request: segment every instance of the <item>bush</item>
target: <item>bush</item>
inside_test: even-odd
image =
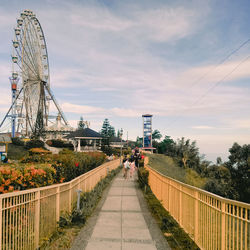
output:
[[[38,149],[34,148],[28,151],[30,154],[22,159],[21,162],[26,164],[18,165],[20,166],[14,165],[0,166],[0,193],[9,192],[15,190],[21,190],[38,187],[50,185],[56,183],[60,183],[65,181],[69,181],[86,172],[95,168],[100,165],[104,162],[106,157],[105,154],[99,152],[83,153],[76,153],[69,150],[64,150],[63,153],[56,155],[52,155],[49,151],[42,149]],[[28,163],[34,163],[32,164],[27,164]]]
[[[140,167],[138,170],[138,177],[139,185],[142,189],[143,188],[148,186],[148,181],[149,171],[147,171],[144,167]]]
[[[18,137],[13,137],[12,139],[11,137],[12,143],[13,144],[19,146],[24,146],[25,145],[24,141],[23,141]]]
[[[44,146],[44,142],[40,140],[29,140],[31,141],[27,141],[25,147],[26,149],[37,148],[43,148]]]
[[[48,165],[23,165],[21,166],[0,166],[0,193],[4,193],[11,192],[17,190],[24,190],[29,188],[33,188],[45,186],[55,183],[55,177],[56,173],[55,169]]]
[[[61,148],[68,148],[72,150],[74,149],[74,147],[72,143],[66,142],[62,140],[57,139],[57,140],[55,139],[50,140],[46,141],[46,144],[52,147]]]
[[[89,216],[90,216],[96,206],[102,195],[102,193],[107,186],[117,173],[119,173],[121,169],[121,166],[116,169],[111,171],[105,178],[100,180],[93,189],[89,192],[83,193],[80,198],[80,210],[77,210],[76,205],[74,208],[71,214],[66,213],[66,214],[61,216],[60,218],[59,225],[61,227],[69,226],[73,224],[84,224]]]
[[[151,191],[149,188],[148,191],[144,196],[147,201],[152,214],[153,214],[159,224],[162,231],[162,232],[168,234],[165,234],[168,242],[172,250],[173,249],[189,249],[198,250],[199,248],[192,240],[188,235],[178,224],[174,219],[165,209],[160,202]]]

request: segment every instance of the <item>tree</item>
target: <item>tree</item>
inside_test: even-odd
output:
[[[237,199],[240,197],[239,196],[236,190],[234,189],[231,177],[230,171],[222,164],[220,165],[213,165],[209,167],[208,166],[206,178],[208,178],[208,180],[204,188],[204,189],[208,191],[227,198],[233,199]]]
[[[110,138],[115,136],[115,129],[114,127],[110,125],[109,121],[106,117],[103,123],[102,128],[100,132],[100,134],[104,137],[103,142],[104,145],[109,145]]]
[[[136,147],[142,147],[143,142],[143,138],[138,136],[137,136],[135,144]]]
[[[110,124],[108,119],[106,117],[103,123],[102,128],[100,133],[103,137],[108,138],[109,136],[109,130]]]
[[[82,116],[81,115],[80,120],[78,123],[78,129],[84,129],[85,128],[85,124]]]
[[[152,134],[152,140],[159,140],[163,137],[162,136],[159,130],[154,130]]]
[[[110,138],[115,136],[115,128],[113,126],[109,125],[108,130],[108,137]]]
[[[117,138],[120,138],[121,136],[120,130],[118,128],[117,133]]]
[[[234,143],[232,147],[232,148],[229,149],[230,154],[229,157],[229,161],[225,163],[225,165],[229,170],[231,174],[232,180],[232,184],[237,192],[238,192],[240,201],[250,203],[250,144],[241,146],[237,143]]]
[[[164,140],[159,143],[157,149],[158,153],[163,154],[165,154],[169,156],[173,156],[174,146],[175,143],[174,142],[170,137],[171,136],[165,136]]]

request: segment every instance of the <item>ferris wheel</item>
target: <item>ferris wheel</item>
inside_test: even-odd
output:
[[[46,43],[44,34],[40,23],[35,14],[29,10],[24,10],[17,20],[17,25],[14,30],[14,38],[12,42],[13,46],[12,63],[12,74],[10,78],[12,89],[12,104],[7,114],[4,119],[5,120],[8,116],[12,118],[12,130],[19,131],[23,135],[27,136],[42,135],[44,128],[48,125],[49,115],[49,108],[51,100],[54,103],[66,126],[67,122],[51,91],[50,86],[49,63]],[[19,80],[21,80],[19,86],[18,84]],[[0,128],[3,123],[4,120],[0,125]]]

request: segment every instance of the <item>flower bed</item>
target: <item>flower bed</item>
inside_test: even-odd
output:
[[[41,155],[36,153],[40,150],[34,150],[36,151],[35,155],[33,151],[28,156],[22,159],[19,163],[13,164],[0,165],[0,194],[20,190],[24,190],[26,189],[40,187],[71,180],[89,171],[102,164],[105,160],[105,154],[97,152],[89,153],[77,153],[67,150],[57,155],[46,154],[45,155],[43,151]]]

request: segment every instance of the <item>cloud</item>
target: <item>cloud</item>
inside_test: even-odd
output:
[[[182,38],[193,33],[197,26],[198,26],[196,22],[199,13],[193,10],[180,7],[174,8],[168,7],[170,8],[164,8],[145,11],[146,10],[138,11],[134,14],[137,18],[137,23],[136,28],[140,28],[138,34],[143,33],[143,35],[153,40],[158,41],[171,41]]]
[[[74,113],[81,114],[90,114],[94,113],[96,114],[105,112],[105,109],[98,107],[83,105],[78,105],[69,103],[65,102],[67,103],[62,103],[61,108],[62,108],[64,112]]]
[[[111,111],[112,111],[114,115],[122,117],[137,117],[141,116],[142,113],[138,111],[132,109],[118,108],[112,108]]]
[[[108,11],[103,9],[104,8],[99,8],[96,6],[95,8],[85,7],[80,7],[80,9],[78,5],[78,7],[70,16],[71,24],[75,26],[81,26],[93,29],[101,30],[106,31],[122,31],[125,29],[129,28],[132,24],[133,23],[129,20],[123,19],[120,17],[115,16],[115,15]]]
[[[226,122],[229,126],[229,127],[237,129],[250,129],[250,119],[232,119],[234,120],[230,119],[232,120],[227,120]]]
[[[202,129],[200,130],[206,129],[204,130],[209,129],[214,129],[214,127],[210,126],[206,126],[202,125],[204,126],[192,126],[193,129]]]

